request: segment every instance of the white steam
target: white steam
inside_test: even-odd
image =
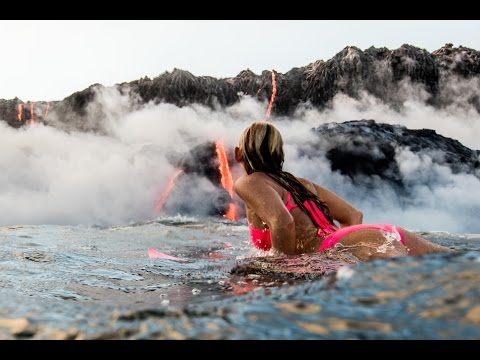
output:
[[[442,99],[448,99],[447,104],[441,108],[434,108],[426,103],[430,95],[418,84],[413,85],[406,81],[400,82],[400,88],[396,95],[397,99],[401,100],[402,105],[401,109],[396,109],[366,92],[361,92],[359,99],[354,99],[343,94],[336,95],[332,101],[330,108],[321,112],[315,109],[298,109],[296,118],[304,119],[314,126],[321,123],[334,122],[343,122],[349,120],[372,119],[382,123],[403,125],[410,129],[431,129],[436,130],[438,134],[458,140],[464,145],[472,149],[480,149],[480,116],[474,106],[468,103],[467,99],[480,96],[480,77],[467,80],[452,77],[447,83],[443,84],[440,91]]]
[[[229,153],[237,144],[241,132],[250,122],[264,118],[267,105],[247,96],[231,108],[214,110],[198,105],[180,108],[167,104],[148,104],[139,106],[128,94],[121,95],[114,89],[101,89],[95,103],[89,105],[88,109],[95,121],[102,121],[106,134],[83,133],[74,131],[66,132],[51,126],[36,125],[17,130],[0,121],[0,169],[0,225],[29,224],[91,224],[114,225],[155,218],[158,214],[154,210],[155,202],[175,172],[171,159],[204,142],[223,139]],[[284,136],[286,158],[285,169],[299,176],[308,178],[336,192],[363,212],[365,222],[386,222],[416,230],[442,230],[456,232],[480,232],[480,226],[476,216],[480,209],[480,180],[472,175],[451,173],[450,169],[432,163],[432,153],[414,154],[405,148],[396,154],[401,173],[411,192],[407,196],[399,197],[395,191],[379,178],[370,177],[368,190],[353,185],[351,179],[331,170],[328,160],[323,156],[308,156],[310,147],[317,147],[323,140],[310,130],[322,123],[364,119],[374,119],[378,122],[401,124],[413,129],[420,128],[434,129],[442,135],[456,139],[473,149],[480,149],[480,120],[477,112],[463,103],[454,103],[439,111],[425,104],[425,93],[414,86],[409,96],[406,84],[403,88],[407,98],[401,111],[394,110],[377,99],[367,94],[356,100],[339,94],[335,97],[330,108],[322,112],[309,109],[301,109],[290,119],[271,117]],[[202,204],[201,196],[212,191],[210,182],[203,180],[193,182],[192,187],[198,190],[172,195],[197,204]],[[478,82],[471,80],[470,86],[478,86]],[[239,169],[234,167],[233,171],[238,177]],[[459,91],[463,87],[450,85]],[[55,119],[67,123],[69,119]]]
[[[104,135],[71,131],[67,133],[50,126],[38,125],[17,129],[10,128],[4,121],[0,121],[0,167],[2,171],[0,178],[0,225],[25,224],[88,224],[113,225],[154,218],[159,215],[154,209],[156,202],[176,170],[167,157],[173,153],[183,154],[202,142],[223,139],[228,150],[238,142],[238,134],[247,126],[250,119],[262,119],[263,105],[249,99],[222,112],[214,112],[202,106],[178,108],[170,104],[153,105],[149,104],[129,113],[126,97],[111,89],[101,89],[97,97],[98,102],[88,105],[93,121],[98,121],[98,115],[102,114],[108,134]],[[212,192],[212,184],[200,178],[194,185],[201,194]],[[201,203],[200,199],[188,198],[190,202]],[[186,196],[192,197],[191,191]]]

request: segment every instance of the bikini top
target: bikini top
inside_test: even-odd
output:
[[[322,211],[320,210],[314,202],[310,200],[307,200],[303,203],[306,208],[319,227],[317,235],[323,237],[333,233],[338,230],[336,227],[329,223]],[[268,251],[271,247],[271,238],[269,229],[257,229],[253,227],[251,223],[248,224],[249,227],[251,240],[254,246],[262,250]],[[289,191],[285,205],[288,211],[290,211],[299,205],[292,203],[291,194]]]

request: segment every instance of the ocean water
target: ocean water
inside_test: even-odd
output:
[[[411,339],[480,338],[480,234],[460,234],[444,232],[422,232],[425,238],[452,249],[451,253],[381,260],[358,264],[351,259],[333,254],[315,254],[292,257],[282,257],[256,250],[250,245],[245,221],[234,222],[219,218],[201,218],[177,215],[119,227],[39,225],[0,226],[0,338],[65,339],[123,338],[276,339],[343,338],[390,338]],[[148,247],[187,260],[183,262],[147,257]]]

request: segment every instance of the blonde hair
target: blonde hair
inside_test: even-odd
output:
[[[254,122],[242,132],[240,139],[239,146],[245,167],[248,174],[258,171],[269,173],[275,173],[282,170],[284,159],[283,144],[283,140],[281,135],[277,128],[270,123],[265,122]]]

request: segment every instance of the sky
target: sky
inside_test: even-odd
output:
[[[318,20],[279,21],[241,20],[81,20],[0,20],[0,31],[2,38],[2,57],[0,69],[0,98],[9,99],[17,97],[24,101],[47,101],[60,100],[95,83],[110,86],[118,83],[135,80],[145,76],[152,78],[175,68],[186,70],[198,76],[231,77],[248,68],[258,74],[262,71],[273,69],[284,74],[293,67],[305,66],[317,60],[327,60],[347,46],[356,46],[363,49],[373,46],[378,47],[397,48],[406,43],[431,51],[438,49],[447,43],[480,49],[480,21],[392,20],[360,20],[356,21]]]

